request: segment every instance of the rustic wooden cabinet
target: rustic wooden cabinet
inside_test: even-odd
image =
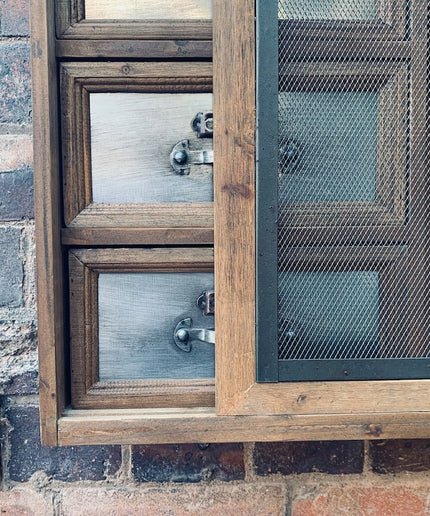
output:
[[[425,94],[427,57],[412,50],[427,40],[423,1],[293,1],[280,11],[278,2],[186,0],[126,2],[103,0],[32,0],[36,214],[42,439],[45,444],[221,442],[299,439],[351,439],[429,436],[430,405],[423,391],[430,386],[429,379],[370,379],[342,381],[316,377],[286,382],[257,378],[257,371],[267,359],[278,359],[278,327],[262,324],[277,312],[277,280],[284,284],[282,304],[298,290],[294,269],[329,262],[335,276],[306,277],[306,289],[332,292],[332,302],[321,308],[320,298],[311,296],[293,304],[306,310],[305,324],[318,326],[319,340],[331,335],[326,313],[336,312],[335,324],[342,327],[350,316],[339,307],[348,303],[348,291],[361,290],[355,304],[366,302],[375,308],[351,324],[355,339],[379,334],[378,305],[387,306],[385,323],[393,336],[398,325],[389,308],[401,303],[389,288],[381,298],[378,282],[396,284],[397,269],[389,265],[403,261],[410,217],[411,167],[426,171],[427,137],[422,138],[427,109]],[[304,159],[301,174],[279,172],[279,166],[295,154],[295,143],[278,139],[285,119],[289,130],[301,131],[300,146],[318,149]],[[325,151],[324,133],[333,136],[338,149],[316,181],[308,181]],[[428,291],[427,243],[420,236],[422,259],[414,265],[422,293]],[[195,301],[216,288],[216,317],[205,314]],[[213,138],[201,138],[193,121],[199,113],[210,116]],[[267,25],[261,11],[271,12],[282,36],[280,58],[276,49],[278,31]],[[282,266],[278,268],[278,223],[286,237]],[[428,331],[428,312],[413,316],[416,331]],[[360,181],[350,181],[350,167],[363,155]],[[422,236],[427,236],[430,225],[427,208],[418,221]],[[273,209],[273,188],[286,192],[279,211]],[[259,221],[265,209],[276,216],[265,230]],[[268,185],[255,177],[261,162],[271,179]],[[383,242],[375,254],[362,247],[370,242]],[[347,250],[330,256],[327,247],[340,244]],[[272,280],[261,275],[262,264],[273,268]],[[340,97],[349,99],[342,116],[337,112]],[[421,142],[418,153],[410,153],[417,134]],[[269,343],[268,351],[261,352],[256,337]],[[367,265],[351,271],[351,259]],[[366,242],[358,241],[363,227],[367,228]],[[415,73],[418,58],[424,73]],[[357,124],[364,129],[351,138]],[[410,115],[422,111],[411,125]],[[186,339],[194,327],[195,341]],[[289,245],[299,235],[301,245]]]

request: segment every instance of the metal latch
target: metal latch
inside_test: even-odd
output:
[[[203,315],[215,315],[215,292],[212,290],[207,290],[200,295],[197,300],[197,307],[201,310]]]
[[[188,175],[190,172],[190,165],[207,164],[213,164],[213,149],[190,150],[190,144],[189,140],[180,140],[173,148],[170,154],[170,163],[175,172],[180,175]]]
[[[184,139],[175,144],[170,154],[170,162],[173,169],[178,175],[190,175],[190,165],[213,164],[213,149],[192,149],[190,145],[190,140]],[[191,122],[191,126],[198,138],[213,138],[213,112],[198,112]],[[199,148],[201,145],[197,145]]]
[[[199,138],[213,138],[213,112],[208,112],[204,113],[200,111],[194,118],[191,123],[191,127],[196,133]]]
[[[173,338],[177,347],[183,351],[189,353],[192,349],[191,341],[199,341],[211,344],[215,344],[215,329],[195,328],[192,327],[192,319],[188,317],[178,322],[173,333]]]

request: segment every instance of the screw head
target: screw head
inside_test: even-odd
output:
[[[188,158],[187,153],[183,150],[179,150],[174,153],[173,158],[176,163],[180,165],[182,165],[186,163]]]

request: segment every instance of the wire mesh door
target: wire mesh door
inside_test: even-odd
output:
[[[430,220],[427,113],[428,0],[259,0],[257,8],[257,257],[257,381],[424,378],[430,376],[429,236]]]

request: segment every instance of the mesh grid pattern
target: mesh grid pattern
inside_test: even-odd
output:
[[[428,0],[278,0],[279,38],[278,290],[278,359],[335,359],[430,358],[429,276],[429,181],[427,168],[426,83],[428,72],[426,40]]]

